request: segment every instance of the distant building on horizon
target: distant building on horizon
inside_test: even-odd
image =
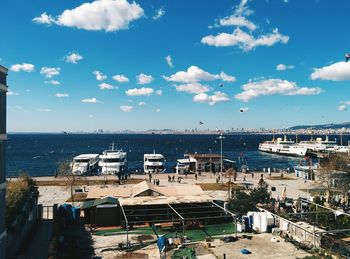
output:
[[[0,65],[0,258],[5,258],[6,246],[6,236],[5,213],[5,208],[6,204],[5,200],[6,186],[6,169],[5,165],[6,159],[6,142],[7,138],[6,129],[6,101],[7,85],[7,81],[6,83],[8,69]]]

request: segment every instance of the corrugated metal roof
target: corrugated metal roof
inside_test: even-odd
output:
[[[119,200],[118,199],[113,197],[107,196],[107,197],[100,199],[85,201],[81,207],[81,209],[85,209],[98,206],[98,205],[107,204],[119,204]]]

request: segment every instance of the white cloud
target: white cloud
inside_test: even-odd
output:
[[[347,110],[347,106],[345,105],[339,105],[337,108],[337,110],[342,111],[346,111]]]
[[[287,65],[283,64],[279,64],[276,66],[276,70],[279,71],[283,71],[289,69],[293,69],[294,67],[294,65]]]
[[[173,68],[174,67],[172,59],[173,58],[169,55],[165,57],[165,59],[167,63],[169,66],[169,67]]]
[[[82,99],[81,102],[86,103],[98,103],[99,101],[95,98],[85,98],[87,99]]]
[[[149,88],[141,87],[143,88],[138,88],[130,89],[124,92],[129,96],[137,96],[146,95],[148,96],[154,93],[154,89],[153,88]]]
[[[237,79],[233,76],[228,75],[223,72],[222,71],[219,75],[219,78],[224,81],[229,82],[235,82],[236,80]]]
[[[42,67],[40,73],[44,75],[47,78],[52,78],[52,77],[60,74],[60,72],[61,68],[54,68],[46,67]]]
[[[148,75],[141,73],[135,78],[137,78],[138,84],[148,84],[154,80],[152,76],[153,75]]]
[[[201,39],[201,42],[210,46],[220,47],[237,46],[243,50],[248,51],[253,49],[259,46],[272,46],[279,42],[286,44],[289,39],[289,37],[279,33],[277,29],[274,29],[271,33],[260,36],[256,38],[250,34],[245,32],[239,28],[236,28],[232,34],[228,33],[220,33],[215,36],[211,35],[206,36]]]
[[[85,3],[73,9],[68,9],[56,17],[44,13],[40,16],[33,19],[33,21],[37,23],[48,24],[48,25],[53,24],[87,30],[92,30],[94,31],[103,30],[107,32],[111,32],[124,29],[128,29],[130,23],[142,17],[144,13],[143,9],[136,2],[130,3],[126,0],[96,0],[90,3]]]
[[[139,106],[143,106],[147,104],[144,102],[139,102],[138,104]]]
[[[159,8],[156,12],[154,16],[152,18],[153,20],[157,20],[163,16],[165,15],[165,10],[163,8]]]
[[[342,111],[346,111],[348,107],[349,105],[350,107],[350,101],[344,101],[346,102],[342,102],[342,104],[337,107],[337,110]]]
[[[5,94],[8,96],[15,96],[20,95],[18,93],[10,91],[9,91]]]
[[[175,85],[176,91],[180,92],[184,92],[192,94],[198,94],[207,92],[211,90],[211,89],[209,86],[200,84],[201,83],[195,82],[194,83],[190,83],[178,85]]]
[[[212,74],[196,66],[191,66],[186,70],[188,71],[179,71],[176,73],[168,77],[164,76],[163,77],[165,80],[174,82],[185,83],[191,83],[203,81],[210,81],[218,79],[220,79],[224,81],[228,81],[232,82],[236,80],[235,77],[231,76],[228,75],[223,72],[219,74]]]
[[[226,17],[219,20],[219,24],[222,26],[230,26],[245,27],[249,29],[251,31],[255,30],[257,27],[254,23],[248,20],[244,17],[242,16],[232,15],[227,17]]]
[[[32,21],[39,24],[45,24],[50,25],[54,23],[56,23],[55,18],[50,15],[47,15],[45,11],[44,13],[43,13],[38,17],[33,18]]]
[[[52,80],[48,81],[44,81],[45,84],[60,85],[60,82],[56,80]]]
[[[93,71],[93,73],[96,77],[96,80],[101,81],[105,80],[106,78],[107,80],[107,76],[105,75],[101,72],[96,70],[97,71]]]
[[[51,112],[51,109],[45,108],[40,108],[36,110],[39,112]]]
[[[269,79],[265,80],[264,80],[250,82],[242,86],[243,92],[235,95],[235,98],[244,102],[248,102],[250,100],[259,96],[274,95],[274,94],[285,95],[315,95],[321,93],[321,89],[317,87],[310,88],[306,87],[298,87],[296,83],[285,80],[277,79]]]
[[[162,90],[156,90],[155,93],[156,95],[161,96],[163,92]]]
[[[25,72],[33,72],[35,68],[36,67],[32,64],[27,63],[24,63],[20,64],[15,64],[10,67],[10,70],[16,72],[24,71]]]
[[[99,83],[99,88],[102,90],[110,90],[115,88],[115,87],[109,84],[105,83],[101,83],[100,85]]]
[[[70,96],[66,93],[56,93],[55,96],[59,98],[63,98],[68,97]]]
[[[252,22],[250,21],[245,17],[250,15],[254,12],[247,6],[248,1],[246,0],[242,0],[234,9],[234,11],[232,15],[222,18],[216,23],[215,27],[226,26],[230,26],[245,27],[252,31],[256,29],[258,27]]]
[[[79,53],[75,52],[72,52],[70,53],[66,56],[65,56],[64,60],[69,63],[77,64],[78,62],[79,61],[83,59],[83,58]]]
[[[123,105],[119,107],[121,108],[120,109],[124,112],[131,112],[133,110],[133,106]]]
[[[121,74],[119,75],[115,75],[113,76],[113,80],[114,80],[120,83],[124,83],[129,82],[129,80],[125,75]]]
[[[221,102],[225,102],[229,101],[227,94],[218,91],[213,94],[211,96],[205,93],[201,93],[194,96],[193,99],[194,102],[205,103],[207,103],[211,105],[215,105],[217,103]]]
[[[160,112],[161,110],[162,109],[158,108],[157,107],[156,112]]]
[[[210,46],[221,47],[236,46],[240,48],[245,51],[251,50],[259,46],[271,46],[279,42],[284,43],[288,43],[289,37],[279,33],[277,28],[270,33],[253,36],[253,31],[255,31],[258,26],[246,18],[254,12],[247,7],[248,0],[242,0],[239,5],[236,6],[232,15],[224,17],[217,22],[214,27],[221,27],[234,26],[235,28],[232,33],[221,32],[216,35],[207,35],[201,39],[202,44],[206,44]],[[248,32],[242,30],[247,28]]]
[[[312,80],[320,79],[321,80],[328,80],[337,81],[350,80],[350,62],[339,62],[323,67],[319,68],[315,68],[313,72],[310,76]]]

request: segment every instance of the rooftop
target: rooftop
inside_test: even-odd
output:
[[[0,66],[0,72],[7,74],[8,70],[7,68],[1,65]]]
[[[162,186],[157,186],[147,181],[142,182],[137,184],[132,185],[114,186],[107,186],[103,187],[97,186],[91,186],[87,195],[87,199],[97,199],[102,198],[108,196],[122,198],[134,198],[143,195],[142,197],[145,197],[147,191],[151,192],[146,197],[154,198],[156,196],[172,197],[173,196],[202,196],[204,193],[202,189],[199,185],[184,185]]]
[[[220,159],[221,157],[221,155],[217,154],[187,154],[184,156],[186,156],[197,159],[198,158],[209,158],[207,159],[213,158],[215,159],[216,158]]]

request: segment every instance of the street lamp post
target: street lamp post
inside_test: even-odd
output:
[[[221,155],[221,162],[220,171],[221,183],[223,183],[223,147],[222,149],[223,145],[223,141],[224,137],[222,133],[221,133],[219,137],[218,138],[220,139]]]
[[[210,158],[210,174],[212,174],[212,154],[211,156],[212,152],[210,147],[209,149],[210,155],[209,160]]]

